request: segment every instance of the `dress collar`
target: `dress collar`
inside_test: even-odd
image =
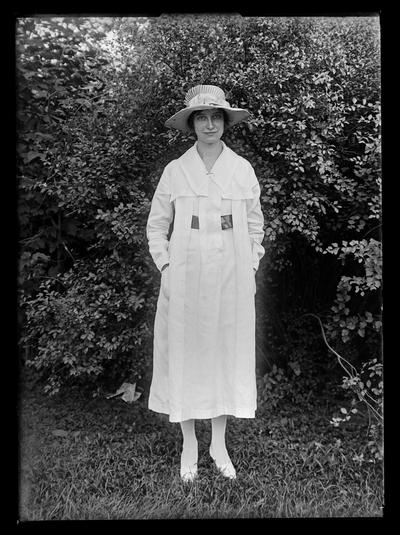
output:
[[[214,164],[210,172],[208,172],[197,150],[197,142],[182,155],[180,159],[181,166],[191,187],[197,195],[208,196],[208,186],[209,180],[213,180],[219,187],[222,193],[227,191],[231,181],[235,169],[239,159],[235,153],[222,141],[223,149]]]

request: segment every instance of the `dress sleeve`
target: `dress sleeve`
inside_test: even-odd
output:
[[[170,226],[173,219],[173,206],[170,201],[171,197],[170,178],[168,166],[164,170],[157,187],[152,200],[151,207],[146,228],[146,234],[148,241],[150,253],[157,268],[160,272],[162,267],[169,262],[169,252],[168,254],[169,243],[167,238]]]
[[[246,201],[247,209],[247,216],[248,230],[252,244],[252,248],[253,268],[257,271],[261,258],[265,255],[265,250],[262,244],[264,236],[264,219],[260,202],[260,187],[254,172],[253,168],[251,168],[250,173],[252,176],[252,186],[253,198]]]

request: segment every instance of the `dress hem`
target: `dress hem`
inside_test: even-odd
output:
[[[179,422],[191,419],[208,419],[215,418],[222,415],[226,415],[233,416],[237,418],[255,418],[256,407],[252,408],[233,407],[217,407],[214,409],[204,409],[178,410],[172,411],[167,407],[149,402],[148,408],[154,412],[169,415],[169,422]]]

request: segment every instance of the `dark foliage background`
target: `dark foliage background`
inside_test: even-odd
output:
[[[370,374],[381,361],[381,223],[380,81],[379,19],[375,17],[311,18],[277,18],[222,16],[164,16],[157,18],[24,18],[16,22],[18,135],[19,302],[21,362],[34,368],[46,391],[53,394],[66,385],[116,385],[123,380],[138,381],[145,388],[151,372],[152,332],[159,278],[148,252],[145,230],[152,195],[164,166],[194,142],[184,134],[164,129],[163,122],[182,106],[185,91],[194,84],[207,83],[223,86],[230,104],[252,110],[252,120],[227,131],[225,142],[251,162],[261,183],[266,255],[257,274],[257,357],[261,397],[270,396],[275,383],[282,385],[279,395],[303,396],[323,391],[331,377],[341,378],[343,370],[323,339],[318,317],[322,322],[327,342],[352,365],[370,373],[369,385],[359,374],[350,386],[377,398],[381,395],[380,374]]]

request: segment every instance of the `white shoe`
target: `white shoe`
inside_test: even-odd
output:
[[[209,452],[211,457],[214,461],[216,467],[221,474],[225,477],[232,480],[236,479],[236,471],[230,459],[229,459],[228,463],[222,464],[221,465],[217,464],[215,457],[214,457],[212,452],[212,448],[210,446]]]
[[[186,450],[183,450],[181,454],[180,474],[182,481],[186,483],[193,482],[197,475],[197,450],[195,455],[185,455]]]

